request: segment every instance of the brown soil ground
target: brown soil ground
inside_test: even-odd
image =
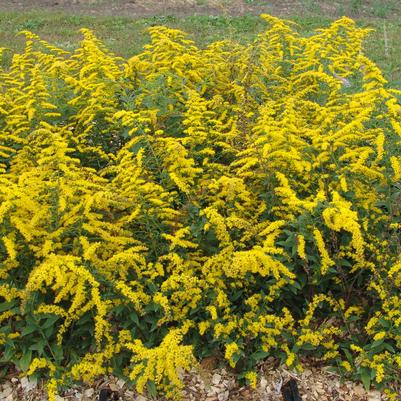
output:
[[[291,0],[284,1],[280,0],[267,1],[245,0],[0,0],[0,11],[17,11],[44,10],[58,12],[66,12],[77,15],[109,15],[135,17],[144,17],[158,15],[175,15],[179,16],[194,15],[237,15],[250,14],[257,15],[264,12],[268,12],[277,15],[286,15],[290,13],[303,12],[303,1]],[[318,4],[328,14],[335,13],[336,7],[329,2],[323,1]]]

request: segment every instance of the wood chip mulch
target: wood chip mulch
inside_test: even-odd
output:
[[[296,385],[301,401],[386,401],[386,396],[375,390],[367,392],[361,384],[340,380],[339,376],[329,372],[322,368],[307,367],[303,373],[297,373],[281,368],[262,366],[260,372],[260,378],[256,390],[246,386],[240,386],[231,373],[224,369],[209,369],[201,368],[183,376],[185,387],[183,394],[183,401],[284,401],[283,388],[290,380]],[[164,398],[153,398],[138,394],[132,389],[128,389],[124,381],[113,377],[104,377],[90,387],[78,387],[66,389],[58,396],[56,401],[165,401]],[[41,386],[25,377],[21,378],[12,377],[0,385],[0,401],[46,401],[47,397]]]

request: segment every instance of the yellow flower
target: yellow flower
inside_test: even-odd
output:
[[[252,388],[256,389],[257,385],[257,376],[256,372],[255,372],[251,371],[253,372],[248,372],[245,374],[245,378],[247,379],[249,383]]]
[[[393,171],[393,181],[395,182],[400,180],[401,178],[401,166],[399,161],[397,157],[393,156],[389,158],[391,159],[390,160]]]
[[[305,247],[305,241],[304,236],[300,235],[297,236],[298,244],[297,250],[298,252],[298,256],[302,259],[306,260]]]
[[[226,360],[228,360],[231,367],[234,368],[236,364],[236,361],[233,360],[233,357],[239,352],[239,348],[237,344],[235,343],[228,343],[230,344],[226,344],[225,348],[226,348],[225,352],[225,356]]]
[[[361,353],[363,352],[363,349],[360,347],[354,344],[351,344],[350,347],[350,349],[356,352]]]
[[[349,362],[347,361],[343,361],[341,362],[341,366],[343,366],[345,368],[347,372],[351,372],[352,370],[352,368]]]
[[[386,332],[384,331],[383,331],[376,333],[374,336],[374,340],[376,341],[384,339],[386,336]]]
[[[384,370],[384,366],[383,364],[379,364],[375,366],[376,370],[376,377],[375,375],[376,381],[377,383],[381,383],[383,381],[385,374]]]
[[[401,365],[401,337],[394,328],[401,326],[401,259],[398,253],[399,203],[401,117],[400,90],[390,89],[380,70],[364,53],[363,38],[370,32],[344,17],[304,38],[293,23],[263,14],[267,27],[251,45],[222,40],[201,49],[180,30],[159,26],[149,27],[150,41],[139,54],[127,60],[112,54],[90,29],[82,29],[83,41],[71,54],[25,31],[26,46],[0,74],[0,345],[17,341],[23,349],[29,341],[20,325],[33,319],[39,323],[31,337],[46,335],[54,355],[33,359],[28,369],[29,375],[38,370],[46,377],[49,401],[56,399],[57,388],[76,380],[93,381],[97,376],[123,372],[141,392],[153,386],[165,396],[180,398],[184,372],[196,367],[193,345],[198,354],[224,348],[226,363],[234,368],[245,344],[258,351],[284,356],[284,365],[300,370],[304,352],[321,355],[320,359],[340,364],[343,372],[353,372],[354,364],[340,359],[340,344],[365,335],[377,342],[390,338],[394,352],[364,349],[355,343],[347,349],[355,355],[355,366],[375,371],[377,383],[384,383]],[[256,387],[257,374],[250,370],[244,377]]]
[[[314,229],[313,233],[321,258],[321,271],[322,275],[326,274],[328,270],[331,266],[335,265],[334,261],[331,259],[326,249],[326,248],[322,235],[318,229]]]

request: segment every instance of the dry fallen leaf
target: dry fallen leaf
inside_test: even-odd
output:
[[[369,391],[368,396],[368,401],[381,401],[382,398],[380,392],[376,391]]]

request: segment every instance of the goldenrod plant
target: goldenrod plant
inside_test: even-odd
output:
[[[71,53],[59,49],[27,31],[25,52],[14,55],[10,67],[0,71],[0,351],[3,368],[13,364],[24,374],[46,378],[50,401],[61,387],[75,381],[89,382],[101,375],[112,373],[133,383],[138,391],[159,392],[178,399],[182,387],[181,372],[196,367],[200,359],[217,353],[242,378],[254,386],[257,381],[257,365],[269,355],[290,368],[299,369],[311,358],[331,365],[343,375],[386,390],[389,395],[401,369],[401,214],[401,92],[390,88],[377,66],[363,53],[363,40],[370,30],[358,28],[352,20],[345,17],[305,38],[298,34],[296,24],[263,14],[267,27],[249,46],[222,40],[200,50],[183,32],[159,26],[150,28],[151,42],[137,55],[127,60],[115,56],[88,30],[81,30],[84,38],[79,49]]]

